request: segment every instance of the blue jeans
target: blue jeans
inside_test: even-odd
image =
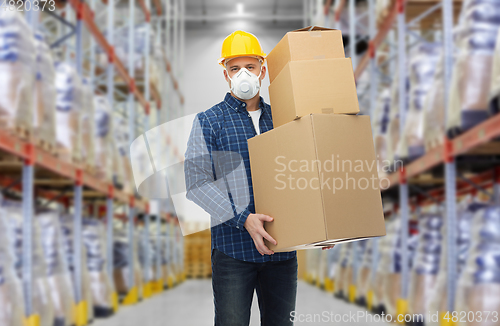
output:
[[[256,289],[259,304],[261,324],[263,326],[286,326],[293,325],[291,314],[295,309],[297,285],[297,258],[281,261],[274,261],[262,263],[257,263],[241,261],[228,256],[216,249],[212,250],[212,284],[214,296],[215,316],[215,326],[248,326],[250,321],[250,315],[253,296]]]

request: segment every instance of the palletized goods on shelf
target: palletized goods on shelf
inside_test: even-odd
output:
[[[210,277],[211,273],[211,235],[210,230],[205,230],[191,234],[185,237],[184,246],[184,263],[187,275],[190,278],[201,278]],[[176,267],[180,269],[180,266]]]
[[[73,288],[76,297],[77,291],[75,281],[76,281],[74,261],[74,216],[71,214],[61,214],[59,215],[63,239],[63,245],[65,257],[72,276],[73,284]],[[87,303],[87,316],[90,321],[94,319],[93,301],[90,286],[90,278],[87,266],[87,255],[85,246],[82,246],[81,259],[82,264],[81,287],[81,300]],[[77,299],[75,296],[75,302]]]
[[[101,95],[94,96],[95,112],[95,135],[94,146],[95,144],[96,173],[97,177],[107,181],[112,180],[113,168],[113,156],[109,153],[113,153],[113,115],[106,98]]]
[[[154,54],[155,34],[152,30],[146,35],[147,31],[146,24],[142,23],[135,26],[133,32],[134,36],[133,47],[132,60],[134,68],[137,72],[142,72],[144,68],[144,58],[146,43],[146,41],[149,41],[150,50],[150,54]],[[129,63],[129,44],[130,40],[128,28],[123,28],[116,31],[114,35],[114,51],[116,56],[124,63]],[[108,63],[108,59],[107,54],[103,52],[101,48],[97,48],[98,54],[98,62],[101,67],[106,67]]]
[[[0,13],[0,42],[2,45],[0,51],[0,74],[2,77],[0,80],[0,127],[14,131],[25,138],[31,134],[32,128],[33,97],[35,82],[35,68],[36,64],[35,49],[35,45],[31,30],[24,19],[22,13],[16,11],[2,10]]]
[[[493,59],[492,77],[490,95],[489,93],[490,113],[495,114],[500,111],[500,29],[497,34],[495,53]]]
[[[114,236],[114,256],[113,254],[114,260],[113,264],[114,268],[114,273],[113,277],[116,290],[120,296],[128,295],[134,286],[137,290],[140,298],[142,296],[143,283],[142,272],[140,265],[138,253],[138,243],[136,234],[134,231],[134,243],[130,244],[127,235],[127,230],[121,225],[115,225],[113,234]],[[129,249],[131,245],[133,249],[132,257],[134,266],[134,285],[130,283],[130,265]]]
[[[388,147],[390,142],[388,140],[388,128],[390,116],[390,107],[391,101],[389,88],[382,89],[378,98],[377,105],[375,111],[375,116],[372,121],[372,126],[374,138],[375,148],[378,162],[380,167],[378,171],[380,178],[384,177],[388,171],[384,171],[384,161],[388,159]]]
[[[349,285],[352,284],[353,279],[352,272],[352,267],[350,264],[352,257],[352,241],[341,245],[339,260],[336,267],[335,276],[335,295],[344,298],[348,298],[349,292]]]
[[[327,286],[327,253],[325,250],[321,250],[320,252],[319,250],[319,262],[317,266],[318,272],[318,281],[321,287],[326,288]]]
[[[140,240],[140,235],[139,230],[135,229],[134,230],[133,235],[134,241],[133,245],[134,251],[133,249],[134,268],[134,272],[136,276],[136,287],[138,288],[139,298],[143,298],[144,294],[144,271],[140,262],[139,252],[140,250],[139,246]]]
[[[376,277],[377,281],[381,282],[381,287],[375,290],[376,305],[376,311],[385,311],[386,314],[396,315],[397,311],[396,306],[397,300],[401,298],[401,276],[402,262],[401,225],[401,221],[400,217],[396,215],[388,222],[386,227],[387,231],[387,236],[380,242],[380,262]],[[418,241],[417,231],[413,223],[410,228],[409,232],[408,245],[409,254],[408,261],[412,268],[415,249]]]
[[[23,326],[23,322],[25,314],[23,296],[23,291],[21,286],[21,282],[17,275],[15,270],[13,252],[10,246],[10,241],[8,236],[9,232],[9,228],[6,214],[8,213],[0,206],[0,234],[2,235],[0,238],[0,324],[10,326]],[[0,197],[0,201],[4,199]]]
[[[478,202],[468,194],[457,206],[457,228],[456,232],[457,250],[457,276],[459,277],[464,269],[471,245],[471,225],[474,214],[479,210],[485,208],[486,204]],[[434,287],[434,291],[429,299],[429,311],[442,313],[448,311],[447,304],[447,284],[448,274],[447,267],[448,263],[447,244],[446,237],[442,237],[442,249],[439,274],[438,273],[437,281]],[[427,326],[440,326],[439,320],[425,320]],[[446,223],[442,230],[442,234],[446,235]]]
[[[82,81],[80,77],[73,66],[64,62],[59,62],[55,64],[56,74],[56,89],[57,93],[56,108],[57,154],[62,159],[71,162],[81,162],[81,138],[82,132],[81,127],[82,117],[84,110],[83,106],[85,102]]]
[[[134,74],[137,79],[144,82],[145,72],[145,57],[146,41],[148,38],[149,44],[149,82],[156,87],[160,91],[160,71],[159,67],[163,58],[161,47],[157,47],[155,41],[156,33],[151,29],[146,37],[147,30],[145,24],[140,24],[135,27],[133,32],[134,36],[134,44],[132,56],[132,60],[134,69]],[[116,31],[114,37],[114,52],[121,62],[128,64],[129,60],[129,46],[130,38],[128,28],[124,28]],[[108,58],[107,54],[98,49],[98,59],[97,61],[100,69],[104,69],[108,63]],[[139,88],[145,86],[138,83]]]
[[[54,312],[47,282],[47,277],[44,257],[40,240],[40,231],[39,226],[35,223],[31,228],[32,235],[31,239],[32,249],[32,265],[33,269],[32,278],[33,285],[31,297],[32,307],[31,315],[38,315],[40,318],[40,326],[53,326],[54,320]],[[21,202],[4,199],[2,205],[8,226],[7,236],[10,242],[10,247],[14,254],[15,266],[17,277],[21,280],[26,280],[23,276],[23,260],[22,258],[23,244],[26,240],[23,233],[23,213]]]
[[[106,248],[104,224],[97,219],[83,218],[83,240],[87,254],[87,265],[93,302],[94,315],[97,317],[107,317],[113,314],[113,302],[114,286],[112,285],[110,276],[107,272]]]
[[[394,1],[392,0],[376,0],[376,17],[377,23],[381,23],[386,19],[389,14],[391,7],[394,3]]]
[[[330,292],[334,292],[336,287],[335,282],[335,271],[336,271],[335,267],[338,262],[340,258],[340,246],[336,245],[334,248],[324,251],[326,254],[326,261],[324,271],[324,286],[326,290]],[[310,252],[308,249],[306,253]]]
[[[115,164],[119,170],[118,173],[121,177],[124,189],[126,191],[133,194],[134,188],[134,182],[131,164],[129,154],[129,144],[130,140],[129,138],[128,127],[125,119],[121,117],[115,116],[114,122],[114,141],[116,145],[117,150],[117,154],[115,158]]]
[[[373,289],[373,283],[375,272],[373,269],[375,259],[375,264],[379,259],[374,255],[378,249],[377,247],[380,240],[379,238],[366,240],[366,247],[362,256],[361,257],[361,264],[360,264],[356,281],[356,302],[361,305],[364,306],[368,305],[368,301],[371,309],[373,298],[373,294],[370,294]]]
[[[362,258],[364,257],[367,247],[367,240],[361,240],[353,242],[353,255],[350,263],[352,267],[352,278],[349,291],[349,301],[356,302],[358,291],[358,287],[366,285],[367,279],[367,269],[362,269]],[[363,304],[365,302],[358,301],[359,304]]]
[[[387,160],[392,161],[396,159],[396,152],[398,144],[400,140],[400,125],[399,102],[399,86],[398,75],[396,72],[396,75],[392,82],[391,87],[391,94],[390,98],[391,100],[388,126],[387,135],[386,140],[387,138]],[[405,108],[407,113],[409,105],[409,78],[406,81],[406,103]]]
[[[164,226],[162,226],[162,231],[160,239],[160,256],[161,258],[162,278],[164,286],[171,287],[173,282],[173,275],[172,277],[169,264],[170,260],[169,253],[170,251],[168,247],[169,241],[165,232]]]
[[[56,105],[56,99],[55,74],[54,64],[49,47],[41,33],[35,34],[36,64],[36,75],[33,105],[33,129],[35,138],[41,147],[52,152],[55,148],[56,138],[56,127],[55,123]]]
[[[155,254],[154,251],[154,247],[151,241],[151,235],[148,239],[148,230],[144,228],[139,229],[137,233],[138,250],[138,254],[139,260],[141,266],[143,279],[143,282],[147,287],[149,282],[155,280],[155,267],[153,263]]]
[[[469,254],[459,280],[457,289],[456,300],[456,311],[473,312],[484,312],[489,311],[494,313],[500,311],[500,206],[496,205],[491,205],[476,212],[472,221],[472,234]],[[474,325],[489,326],[498,325],[498,320],[493,317],[488,319],[484,318],[479,323],[477,318],[459,318],[458,326],[470,326]]]
[[[41,241],[47,274],[47,280],[51,299],[53,304],[55,317],[54,326],[70,326],[75,323],[74,298],[73,284],[71,278],[71,276],[67,262],[64,256],[64,244],[61,233],[61,228],[59,220],[59,214],[55,211],[46,211],[36,214],[36,220],[40,227]]]
[[[387,224],[387,236],[386,234],[387,241],[381,242],[381,266],[383,266],[381,282],[381,293],[380,302],[386,314],[394,315],[396,312],[396,301],[400,298],[401,288],[401,257],[397,250],[400,250],[398,244],[400,229],[400,219],[396,216],[394,220]]]
[[[496,0],[469,0],[464,2],[459,26],[460,32],[457,39],[457,56],[453,70],[453,78],[456,82],[456,87],[450,87],[450,98],[447,114],[446,128],[449,136],[453,137],[469,129],[485,120],[489,117],[489,106],[494,52],[497,35],[500,25],[500,2]]]
[[[319,279],[319,272],[318,267],[320,259],[321,253],[319,249],[312,249],[307,252],[306,259],[306,269],[308,274],[307,277],[311,282],[319,284],[320,280]]]
[[[424,138],[425,150],[428,151],[437,146],[441,145],[444,141],[445,129],[445,118],[443,68],[443,55],[441,51],[440,58],[436,65],[436,66],[431,87],[426,97],[424,104],[424,124],[423,128],[424,132]]]
[[[405,120],[405,124],[403,134],[399,142],[396,155],[398,158],[407,159],[411,161],[421,156],[425,153],[423,124],[426,110],[425,101],[428,94],[431,89],[437,61],[438,61],[441,48],[440,44],[430,43],[423,43],[410,53],[409,72],[409,108]]]
[[[94,144],[96,131],[95,124],[95,104],[93,91],[89,79],[85,78],[82,80],[83,86],[83,100],[81,124],[82,128],[82,161],[86,169],[90,172],[95,173],[96,160],[95,155],[95,146]]]
[[[424,208],[426,212],[418,215],[418,242],[415,259],[411,275],[408,302],[408,313],[413,314],[425,314],[429,311],[429,303],[437,282],[438,273],[440,269],[440,263],[442,251],[443,234],[442,230],[443,220],[443,211],[438,207],[433,206]]]

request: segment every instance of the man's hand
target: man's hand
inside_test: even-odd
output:
[[[264,226],[264,221],[272,222],[273,218],[269,216],[262,214],[249,214],[245,222],[244,226],[251,236],[257,249],[261,255],[267,254],[268,256],[275,253],[267,247],[264,243],[263,237],[269,241],[275,245],[277,244],[276,240],[275,240],[265,231]]]
[[[334,248],[335,245],[331,246],[325,247],[322,247],[322,250],[326,250]]]

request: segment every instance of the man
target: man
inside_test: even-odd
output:
[[[230,89],[223,100],[208,110],[197,115],[190,136],[186,153],[185,170],[187,197],[200,206],[211,215],[212,263],[212,283],[214,298],[216,326],[249,326],[252,298],[256,290],[260,312],[261,324],[265,326],[277,326],[292,325],[291,312],[295,310],[297,279],[297,260],[295,251],[275,253],[264,244],[264,238],[274,244],[278,243],[264,230],[264,222],[272,222],[273,218],[255,211],[247,139],[273,129],[271,109],[259,94],[261,83],[266,76],[265,55],[255,35],[241,31],[235,31],[224,40],[219,63],[224,69],[223,73]],[[247,202],[241,194],[247,194]]]

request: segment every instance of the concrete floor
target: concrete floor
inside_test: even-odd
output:
[[[189,280],[172,289],[155,296],[132,307],[121,307],[116,315],[106,320],[96,320],[92,326],[212,326],[214,317],[212,296],[211,279],[206,280]],[[336,299],[330,294],[300,280],[298,286],[296,321],[293,325],[323,325],[332,324],[361,326],[372,325],[389,325],[383,322],[375,322],[372,315],[366,316],[366,311],[354,305],[348,304],[343,301]],[[257,299],[255,294],[252,307],[251,326],[260,326]],[[360,318],[356,320],[356,315],[360,313]],[[344,317],[344,322],[338,321]]]

